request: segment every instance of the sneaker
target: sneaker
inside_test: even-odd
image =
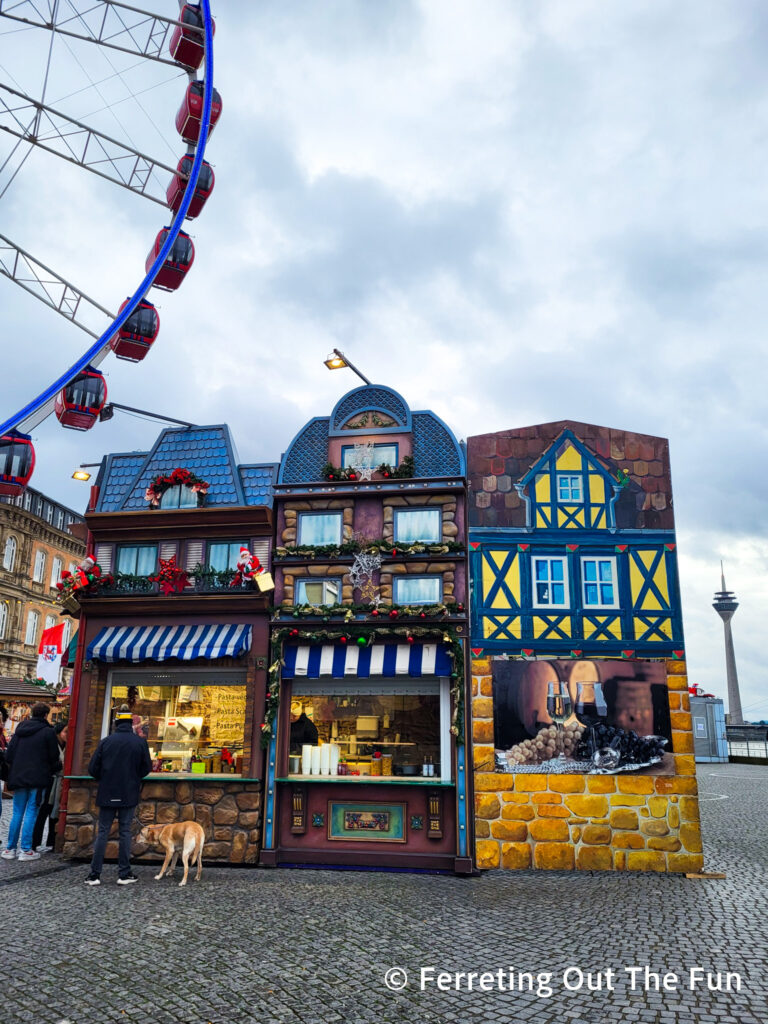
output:
[[[5,848],[0,855],[0,857],[7,860],[16,859],[17,853],[15,849],[9,849]]]
[[[35,851],[40,854],[43,854],[54,851],[52,846],[43,845],[45,846],[38,846]]]
[[[129,873],[128,875],[118,878],[117,883],[119,885],[128,885],[134,883],[138,881],[138,877],[132,873]]]
[[[91,871],[85,880],[85,884],[93,886],[100,884],[100,876]]]
[[[18,854],[18,861],[30,861],[40,859],[40,853],[31,850],[29,851],[20,850]]]

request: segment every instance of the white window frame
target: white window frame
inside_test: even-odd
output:
[[[10,616],[10,609],[7,601],[0,601],[0,640],[4,639],[6,634],[7,626]]]
[[[557,500],[559,504],[583,504],[585,500],[584,494],[585,490],[585,486],[584,474],[576,472],[573,473],[559,472],[556,474],[557,492]],[[572,483],[574,479],[578,479],[579,485],[580,497],[576,498],[572,497]],[[568,499],[561,496],[561,481],[568,481],[568,490],[571,495]]]
[[[71,621],[69,618],[65,618],[64,623],[64,628],[62,636],[62,646],[65,653],[71,639]]]
[[[25,636],[25,644],[31,646],[37,646],[38,640],[37,636],[39,623],[39,613],[34,610],[29,610],[28,615]],[[30,640],[30,634],[32,634],[32,639]],[[34,623],[34,629],[32,628]]]
[[[54,615],[46,615],[44,622],[44,630],[47,630],[56,626],[57,622],[57,617]]]
[[[44,581],[46,562],[46,553],[42,549],[38,549],[35,554],[35,559],[33,577],[34,582],[42,583]]]
[[[617,561],[615,556],[587,555],[580,558],[582,608],[586,612],[604,609],[616,609],[620,608],[618,589]],[[610,582],[613,589],[614,599],[612,603],[603,603],[601,599],[596,604],[586,602],[586,591],[587,583],[584,566],[586,562],[609,562],[611,566],[612,577]],[[597,579],[598,595],[601,581]]]
[[[55,556],[52,561],[51,578],[50,585],[53,589],[60,581],[63,570],[63,560],[59,556]]]
[[[296,578],[294,582],[294,605],[302,604],[315,605],[315,603],[307,600],[305,593],[304,600],[300,599],[299,592],[303,585],[310,583],[322,584],[323,588],[323,599],[320,603],[321,605],[330,604],[342,604],[342,579],[335,577],[314,577],[308,576],[306,577]],[[328,595],[326,592],[326,584],[333,583],[337,585],[338,589],[338,593],[335,600],[328,600]]]
[[[296,542],[298,546],[322,546],[338,544],[342,544],[343,532],[343,514],[341,510],[323,511],[316,511],[299,512],[297,519],[297,540]],[[333,517],[337,520],[338,526],[338,534],[337,539],[323,542],[323,544],[313,545],[306,541],[302,541],[301,537],[302,529],[302,523],[319,516]]]
[[[357,695],[379,694],[403,695],[425,693],[434,693],[436,683],[440,701],[439,742],[441,775],[429,779],[435,782],[452,782],[451,712],[450,680],[445,677],[425,677],[405,681],[401,678],[380,677],[361,680],[355,679],[336,680],[328,676],[310,679],[298,677],[292,681],[291,697],[333,694]],[[397,777],[399,783],[408,781],[407,777]],[[368,781],[366,776],[360,776],[362,782]],[[419,782],[424,780],[418,776]]]
[[[3,555],[3,568],[7,571],[12,572],[14,568],[18,546],[15,536],[9,535],[6,539]]]
[[[443,581],[442,576],[438,574],[432,575],[406,575],[394,577],[393,582],[392,602],[394,606],[405,606],[441,604],[443,600]],[[400,584],[424,579],[433,580],[438,583],[438,597],[433,601],[422,601],[400,600],[398,594]]]
[[[401,541],[398,535],[398,521],[402,516],[406,516],[410,513],[416,513],[433,512],[437,514],[437,537],[433,539],[422,538],[412,541],[402,541],[402,543],[424,543],[441,544],[443,539],[442,534],[443,511],[441,506],[427,506],[420,508],[415,507],[401,508],[394,509],[393,535],[395,544]]]
[[[570,609],[569,571],[568,560],[565,556],[541,555],[534,555],[531,559],[532,606],[537,609]],[[559,561],[563,566],[563,573],[564,603],[542,602],[538,601],[536,565],[540,560],[548,563]],[[555,583],[560,583],[560,581],[554,581],[548,577],[547,582],[550,587]]]

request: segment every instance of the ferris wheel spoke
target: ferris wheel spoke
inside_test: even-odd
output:
[[[160,63],[178,67],[175,61],[162,55],[171,32],[181,22],[112,0],[61,0],[56,10],[52,11],[49,3],[47,15],[41,11],[41,4],[32,0],[0,0],[0,16],[28,25],[47,29],[74,38],[91,42],[130,54],[137,54]]]
[[[156,195],[150,189],[152,176],[158,169],[174,176],[176,169],[141,152],[7,86],[0,84],[0,90],[14,98],[10,104],[0,93],[0,129],[27,143],[68,161],[117,184],[162,206],[167,206],[165,193],[159,189]],[[35,115],[31,123],[26,125],[21,117],[31,112]]]
[[[93,338],[98,338],[100,334],[89,326],[89,322],[97,320],[102,326],[104,318],[115,319],[113,314],[79,289],[5,236],[0,235],[0,272],[68,320],[74,323]]]

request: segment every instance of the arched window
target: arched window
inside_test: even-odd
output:
[[[44,551],[38,550],[35,556],[33,579],[36,582],[43,582],[45,573],[46,555]]]
[[[66,653],[66,648],[68,647],[71,636],[71,622],[69,619],[65,619],[64,624],[64,628],[62,636],[62,646]]]
[[[56,615],[48,615],[45,619],[45,624],[44,629],[47,630],[54,627],[56,624]]]
[[[33,610],[28,613],[28,617],[25,638],[25,644],[37,647],[37,634],[39,619],[39,613]]]
[[[17,547],[17,542],[15,537],[9,536],[6,540],[3,557],[3,568],[8,571],[13,571],[14,567]]]
[[[60,582],[63,569],[63,560],[57,556],[52,559],[52,566],[50,586],[55,587],[58,582]]]
[[[181,485],[167,489],[162,495],[160,505],[160,509],[171,509],[197,507],[198,501],[197,494],[191,488]]]
[[[0,602],[0,640],[5,638],[9,615],[9,607],[7,602]]]

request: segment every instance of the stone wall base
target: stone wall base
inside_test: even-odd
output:
[[[229,864],[256,864],[259,856],[261,831],[261,784],[250,782],[228,782],[199,784],[191,781],[169,781],[145,783],[142,790],[142,799],[136,810],[135,834],[144,826],[194,820],[204,827],[206,839],[203,852],[203,860]],[[91,858],[98,820],[98,808],[95,803],[96,782],[72,782],[69,793],[67,815],[61,851],[67,858]],[[115,821],[107,846],[106,860],[116,860],[118,855],[117,826]],[[142,861],[163,860],[163,852],[154,848],[141,857]]]

